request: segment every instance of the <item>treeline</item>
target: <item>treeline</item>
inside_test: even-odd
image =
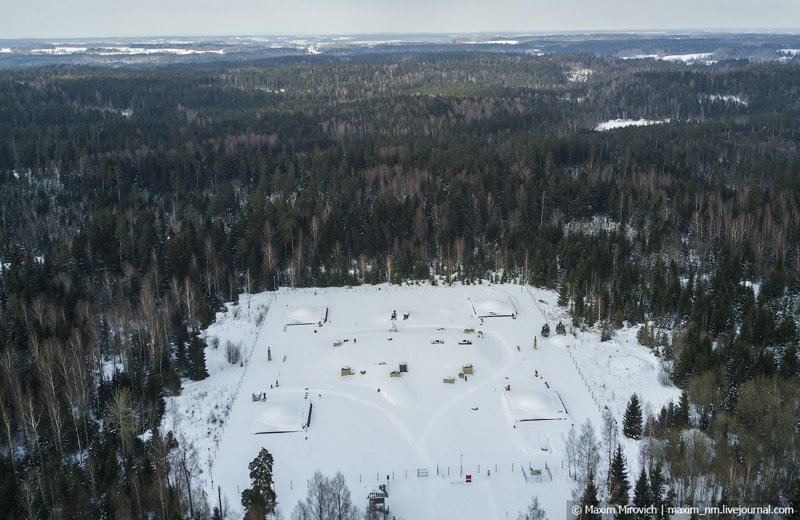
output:
[[[147,70],[72,68],[17,71],[0,75],[0,358],[4,376],[0,382],[0,516],[204,516],[208,511],[195,489],[199,474],[189,445],[160,435],[166,396],[180,391],[181,378],[205,378],[202,331],[221,304],[241,293],[304,285],[341,285],[425,279],[470,283],[489,277],[554,288],[577,326],[599,326],[609,334],[626,322],[675,332],[641,337],[665,358],[675,383],[687,391],[693,411],[685,421],[659,419],[657,455],[678,498],[700,496],[684,490],[689,466],[676,463],[686,452],[687,427],[713,440],[712,464],[703,467],[707,495],[745,493],[785,503],[799,479],[792,471],[771,472],[780,459],[795,460],[798,446],[783,422],[772,437],[761,432],[769,417],[746,411],[755,388],[767,389],[783,419],[797,401],[797,325],[800,288],[800,136],[795,91],[800,71],[795,65],[726,65],[704,68],[602,60],[586,56],[529,57],[467,53],[308,63],[177,67]],[[674,123],[602,133],[590,130],[603,117],[674,117]],[[699,102],[704,94],[742,95],[748,105]],[[570,70],[593,69],[586,82],[570,81]]]

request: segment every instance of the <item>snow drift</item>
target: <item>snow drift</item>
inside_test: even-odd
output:
[[[488,299],[484,300],[477,300],[471,301],[472,309],[476,316],[481,317],[511,317],[516,316],[516,310],[513,304],[510,300],[492,299]]]

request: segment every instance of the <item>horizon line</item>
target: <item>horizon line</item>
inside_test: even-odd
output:
[[[800,35],[800,26],[795,27],[746,27],[712,28],[693,27],[656,29],[608,29],[542,30],[530,30],[444,31],[439,32],[417,31],[336,32],[274,33],[182,34],[140,34],[91,36],[87,35],[62,35],[31,37],[8,37],[0,36],[0,41],[41,41],[57,39],[67,40],[71,39],[100,40],[149,38],[190,38],[194,39],[229,38],[263,38],[369,36],[381,35],[404,36],[427,36],[452,37],[478,35],[517,36],[517,37],[530,36],[534,37],[580,35],[588,36],[597,35],[674,35],[685,34],[694,35],[698,34],[719,35]]]

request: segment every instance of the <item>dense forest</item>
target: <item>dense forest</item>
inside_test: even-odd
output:
[[[240,294],[291,286],[330,286],[426,280],[432,283],[515,281],[556,290],[577,327],[597,327],[608,335],[621,326],[643,324],[639,341],[658,352],[686,400],[645,417],[646,458],[663,481],[664,499],[683,504],[706,499],[800,505],[800,362],[797,351],[800,316],[800,65],[727,61],[706,65],[600,58],[588,54],[532,56],[471,52],[445,52],[265,60],[138,68],[58,66],[0,71],[0,518],[205,518],[212,514],[197,486],[191,446],[159,431],[167,396],[180,392],[181,380],[206,377],[203,331],[223,304]],[[600,132],[596,125],[615,118],[647,119],[664,123]],[[111,359],[121,360],[123,370],[108,370]]]

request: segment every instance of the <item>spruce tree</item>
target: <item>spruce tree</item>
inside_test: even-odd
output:
[[[550,333],[550,328],[548,323],[546,323],[542,326],[541,333],[542,337],[548,337]]]
[[[639,440],[642,436],[642,412],[640,403],[637,395],[633,394],[630,399],[623,418],[623,434],[628,438]]]
[[[644,467],[642,467],[639,478],[637,480],[634,490],[633,505],[641,510],[651,505],[652,499],[651,501],[648,479]],[[635,520],[649,520],[649,515],[642,513],[637,513],[634,517]]]
[[[659,511],[661,511],[662,506],[666,504],[663,496],[664,476],[661,469],[661,464],[660,462],[649,468],[649,487],[648,485],[650,504],[653,505]],[[660,519],[660,512],[658,516]]]
[[[622,452],[621,445],[618,446],[609,468],[608,483],[608,500],[609,504],[621,506],[626,506],[629,501],[629,496],[630,484],[628,478],[625,458]],[[624,512],[618,512],[614,517],[619,519],[627,518]]]
[[[594,477],[593,473],[590,473],[580,504],[581,510],[578,516],[581,520],[601,520],[601,514],[593,512],[593,508],[599,508],[599,503],[597,489],[594,482]]]
[[[676,426],[683,427],[689,427],[689,408],[688,395],[685,390],[681,392],[679,400],[678,406],[676,410],[676,418],[675,422]]]
[[[187,374],[189,378],[195,381],[205,379],[208,375],[206,364],[205,348],[206,344],[196,329],[190,333],[187,351]]]

